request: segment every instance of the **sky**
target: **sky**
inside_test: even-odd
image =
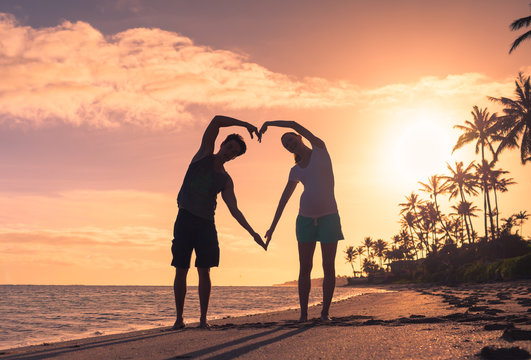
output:
[[[519,72],[531,75],[531,42],[525,42],[509,56],[510,43],[522,32],[510,32],[509,23],[531,13],[530,0],[434,1],[413,0],[295,1],[202,0],[192,1],[131,0],[76,2],[65,0],[0,0],[0,277],[1,284],[172,285],[173,278],[170,247],[177,208],[176,197],[188,165],[210,120],[219,113],[260,126],[266,120],[285,119],[297,121],[325,141],[334,166],[335,191],[345,239],[339,242],[335,273],[350,276],[352,270],[343,257],[347,246],[359,246],[366,236],[387,241],[400,231],[399,204],[431,176],[447,174],[446,163],[477,160],[472,144],[451,153],[460,132],[452,127],[470,119],[474,104],[496,114],[503,110],[487,97],[514,96],[514,81]],[[233,219],[219,196],[215,217],[221,251],[220,267],[212,270],[213,285],[273,285],[298,278],[298,261],[295,225],[302,185],[298,185],[279,223],[267,253]],[[281,146],[282,129],[270,128],[259,145],[242,127],[222,128],[216,147],[228,133],[241,133],[248,145],[247,154],[225,165],[234,182],[238,205],[251,225],[262,236],[269,227],[294,160]],[[521,166],[518,151],[504,151],[497,165],[518,183],[499,196],[501,218],[530,208],[531,165]],[[320,251],[317,247],[312,277],[322,277]],[[448,215],[451,203],[442,200],[442,211]],[[188,284],[197,284],[197,275],[191,270]],[[531,225],[524,223],[523,235],[531,234]]]

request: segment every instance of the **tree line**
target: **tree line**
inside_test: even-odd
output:
[[[437,252],[445,245],[463,246],[481,241],[486,242],[495,240],[512,233],[513,228],[517,226],[516,235],[523,236],[523,223],[530,218],[527,211],[518,211],[505,218],[500,219],[499,204],[499,194],[509,191],[510,186],[516,184],[514,180],[508,176],[509,172],[497,166],[502,151],[509,149],[519,149],[521,162],[524,166],[531,158],[531,92],[530,77],[520,72],[515,81],[515,93],[513,98],[502,97],[498,98],[488,96],[488,99],[503,106],[503,114],[489,113],[488,109],[474,106],[471,112],[472,118],[461,125],[455,125],[461,132],[452,152],[468,144],[475,145],[475,152],[480,158],[467,164],[456,162],[452,165],[447,163],[448,173],[443,175],[433,175],[425,182],[419,181],[421,192],[427,195],[423,198],[414,191],[405,197],[406,201],[400,204],[400,232],[393,236],[390,243],[380,239],[374,240],[370,237],[365,237],[362,245],[355,247],[350,245],[345,251],[345,259],[351,265],[354,276],[364,273],[369,274],[383,268],[384,261],[411,260],[423,258]],[[451,202],[451,213],[445,214],[440,210],[439,201],[443,196],[447,196]],[[479,217],[478,212],[482,214],[482,230],[474,228],[472,217]],[[472,202],[472,197],[481,197],[481,209]],[[359,259],[359,271],[355,270],[356,259]]]

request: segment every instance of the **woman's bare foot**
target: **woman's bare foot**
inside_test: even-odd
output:
[[[210,325],[205,321],[200,321],[198,328],[203,329],[210,329]]]

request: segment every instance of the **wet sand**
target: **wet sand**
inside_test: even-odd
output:
[[[325,323],[319,322],[320,308],[316,306],[310,309],[311,321],[301,324],[296,322],[299,310],[292,310],[211,321],[211,328],[207,330],[196,328],[197,324],[191,324],[182,330],[173,331],[163,328],[6,350],[0,351],[0,359],[232,359],[440,359],[526,359],[531,351],[531,280],[515,282],[461,285],[456,287],[419,285],[397,285],[379,286],[388,292],[363,295],[333,303],[331,310],[332,321]]]

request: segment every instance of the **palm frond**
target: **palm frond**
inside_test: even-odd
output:
[[[529,26],[531,23],[531,16],[526,17],[520,18],[511,23],[510,27],[512,31],[519,30],[520,28]]]
[[[531,31],[528,31],[517,38],[513,43],[509,51],[509,54],[518,47],[521,42],[527,39],[531,38]]]

